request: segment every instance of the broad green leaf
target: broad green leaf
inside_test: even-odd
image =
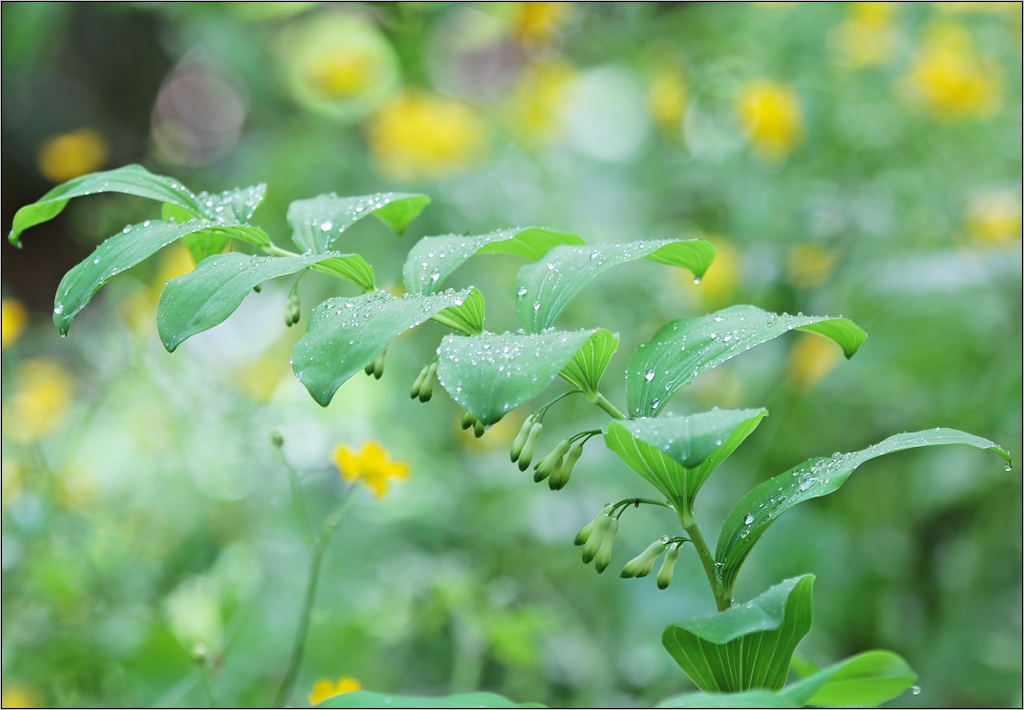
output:
[[[202,216],[219,223],[231,225],[248,223],[256,209],[263,200],[266,190],[266,184],[262,184],[215,193],[201,192],[196,198],[202,212]]]
[[[329,252],[324,254],[308,267],[312,270],[350,281],[368,292],[375,290],[374,272],[372,267],[360,254],[331,255],[334,253]]]
[[[327,407],[338,388],[353,375],[360,371],[388,346],[391,340],[407,329],[414,327],[446,308],[462,304],[469,295],[469,290],[449,291],[433,296],[404,296],[398,299],[383,291],[351,298],[332,298],[320,304],[311,315],[307,332],[293,347],[291,361],[294,373],[318,403]]]
[[[654,707],[661,708],[789,708],[794,707],[790,702],[783,698],[777,693],[765,690],[754,690],[738,693],[688,693],[666,699]]]
[[[34,203],[23,207],[15,215],[8,239],[13,244],[20,247],[20,235],[24,230],[53,218],[62,211],[71,198],[106,192],[115,192],[133,195],[174,204],[189,214],[190,218],[201,216],[204,212],[195,195],[179,182],[171,178],[150,173],[140,165],[128,165],[117,169],[89,174],[73,179],[54,188]]]
[[[161,221],[149,221],[127,227],[98,246],[90,256],[67,272],[58,287],[53,314],[54,322],[62,334],[66,334],[74,317],[89,301],[98,289],[112,277],[136,265],[162,248],[187,235],[208,229],[209,222],[204,220],[193,220],[182,224],[172,224]],[[251,228],[226,226],[217,228],[230,234]]]
[[[688,416],[670,416],[660,419],[641,419],[610,422],[604,430],[605,444],[631,468],[653,485],[674,504],[681,513],[688,514],[692,511],[694,499],[704,483],[718,464],[730,454],[767,414],[766,410],[716,410]]]
[[[448,336],[440,344],[437,376],[440,383],[456,402],[487,426],[497,422],[509,411],[530,400],[546,388],[594,331],[552,332],[537,335],[489,334],[474,337]]]
[[[334,696],[319,703],[314,707],[321,708],[543,708],[541,704],[518,704],[502,696],[493,693],[479,692],[441,697],[427,697],[388,695],[366,691],[357,691]]]
[[[904,659],[892,652],[875,650],[863,653],[830,666],[780,691],[779,695],[794,705],[800,706],[809,705],[821,707],[841,707],[862,706],[873,707],[896,697],[912,687],[918,677]]]
[[[204,259],[215,254],[222,253],[230,240],[230,236],[223,231],[211,230],[201,230],[201,231],[186,235],[181,240],[190,253],[194,264],[198,264]],[[162,207],[162,220],[170,222],[186,222],[193,218],[190,214],[176,205],[169,203],[164,203]]]
[[[433,320],[470,336],[482,334],[485,311],[485,302],[482,293],[478,290],[471,287],[468,296],[461,305],[448,307],[431,318]]]
[[[168,351],[172,351],[186,339],[220,324],[234,312],[254,287],[265,281],[298,272],[308,267],[330,265],[325,270],[336,276],[351,272],[361,274],[368,269],[372,285],[372,270],[360,255],[339,255],[331,253],[290,257],[264,257],[235,253],[212,256],[204,260],[192,271],[169,281],[161,294],[157,309],[156,320],[160,337]]]
[[[813,575],[805,575],[776,585],[752,601],[734,607],[710,617],[677,623],[666,628],[663,635],[663,645],[700,690],[715,693],[744,691],[754,689],[778,690],[783,686],[788,674],[792,655],[797,645],[810,629],[812,618],[812,595]]]
[[[475,254],[509,253],[535,261],[557,245],[583,245],[583,240],[578,236],[535,227],[499,230],[488,234],[471,236],[461,235],[448,235],[422,238],[410,251],[403,268],[403,278],[406,289],[413,293],[430,294],[453,272]]]
[[[702,276],[713,260],[715,247],[709,242],[697,239],[683,240],[643,241],[620,244],[606,244],[590,246],[558,246],[550,250],[540,262],[522,267],[517,278],[517,314],[520,325],[529,332],[541,332],[552,325],[559,314],[573,297],[597,276],[615,266],[641,258],[646,258],[660,263],[687,268],[698,277]]]
[[[334,242],[345,229],[367,216],[373,215],[399,235],[431,200],[426,195],[394,193],[379,193],[372,195],[353,197],[339,197],[332,193],[305,200],[298,200],[291,203],[287,213],[287,220],[293,231],[292,241],[306,252],[321,253],[330,249]]]
[[[638,348],[632,356],[627,367],[626,390],[628,412],[630,416],[654,417],[660,408],[673,394],[700,374],[717,366],[737,355],[794,329],[811,332],[830,338],[842,347],[847,358],[854,355],[867,336],[856,324],[842,318],[796,316],[770,313],[749,305],[742,305],[728,308],[702,317],[672,321],[659,329],[652,339]]]
[[[574,386],[584,391],[591,400],[597,396],[600,381],[612,357],[616,351],[619,343],[619,335],[604,329],[600,329],[593,333],[583,346],[561,372],[561,376]]]
[[[769,526],[781,515],[799,503],[829,494],[840,488],[854,470],[864,463],[879,456],[897,451],[934,445],[963,444],[982,449],[993,449],[1009,462],[1009,454],[991,441],[956,430],[938,428],[919,432],[897,434],[865,449],[855,452],[811,459],[755,487],[738,502],[726,518],[720,533],[716,554],[722,580],[728,590],[732,588],[741,565],[753,546]]]

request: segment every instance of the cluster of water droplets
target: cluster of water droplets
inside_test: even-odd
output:
[[[223,224],[233,225],[238,224],[246,224],[264,197],[267,184],[261,183],[257,185],[225,191],[218,194],[203,192],[195,197],[203,211],[203,216],[210,220]]]

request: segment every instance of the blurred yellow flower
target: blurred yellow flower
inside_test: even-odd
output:
[[[4,298],[2,302],[2,335],[0,335],[0,348],[6,348],[20,337],[28,321],[28,314],[26,308],[19,300],[12,298]]]
[[[686,86],[681,68],[664,62],[653,72],[647,93],[647,109],[655,123],[665,134],[678,135],[681,128],[682,117],[685,110],[687,97]]]
[[[860,67],[881,64],[889,60],[895,53],[898,37],[893,21],[897,4],[886,2],[856,2],[848,4],[849,18],[834,28],[829,36],[829,43],[840,64],[852,67]]]
[[[339,445],[334,449],[333,460],[344,480],[350,483],[360,482],[372,491],[378,500],[388,492],[388,480],[393,479],[406,479],[410,473],[408,464],[397,462],[388,462],[386,452],[378,443],[372,441],[364,444],[359,453],[355,455],[346,445]]]
[[[723,236],[703,234],[701,238],[712,242],[715,247],[715,258],[701,280],[700,284],[694,291],[704,306],[710,308],[716,308],[727,304],[735,292],[739,281],[740,271],[740,255],[735,245]],[[688,272],[679,272],[688,283],[690,279]]]
[[[789,86],[775,82],[761,80],[744,84],[737,98],[736,110],[741,125],[747,134],[755,158],[766,164],[776,164],[785,159],[802,137],[803,127],[802,113],[795,91]]]
[[[359,17],[327,14],[319,14],[288,24],[278,41],[279,52],[293,95],[305,107],[343,121],[357,121],[379,108],[400,85],[400,64],[392,46],[376,26]]]
[[[437,95],[410,91],[401,95],[387,104],[373,117],[368,126],[368,139],[375,161],[382,172],[403,179],[433,177],[465,170],[477,162],[483,154],[485,146],[485,128],[482,120],[476,111],[464,103]]]
[[[514,22],[514,30],[517,37],[523,42],[529,44],[539,44],[550,40],[571,15],[574,8],[572,2],[519,2],[517,6]]]
[[[796,343],[790,352],[787,364],[787,378],[797,389],[807,391],[818,385],[842,360],[842,350],[827,338],[809,333],[800,333]]]
[[[34,690],[25,686],[13,684],[3,686],[2,693],[2,708],[31,708],[44,707],[43,701]]]
[[[1000,67],[993,61],[977,52],[967,31],[959,25],[939,22],[930,27],[908,73],[900,85],[903,95],[910,103],[930,112],[940,119],[954,121],[972,118],[984,118],[997,112],[1001,104],[1003,79]]]
[[[3,430],[5,438],[20,442],[35,441],[55,429],[61,424],[72,399],[73,379],[64,367],[55,361],[36,359],[24,363],[18,371],[15,380],[15,393],[3,404]]]
[[[361,689],[361,685],[358,680],[352,678],[347,676],[343,676],[335,683],[325,678],[320,679],[315,682],[308,697],[309,704],[314,707],[319,703],[329,698],[343,694],[357,691]]]
[[[555,61],[529,64],[520,75],[511,90],[511,98],[504,113],[509,128],[517,138],[525,144],[550,143],[561,137],[563,130],[562,109],[567,88],[575,74],[574,68],[566,62]]]
[[[800,244],[792,246],[788,253],[786,264],[786,272],[789,282],[798,288],[809,289],[819,286],[824,282],[835,265],[838,257],[834,252],[814,244]]]
[[[38,167],[41,173],[52,182],[60,183],[90,172],[96,171],[104,165],[108,155],[107,144],[101,135],[93,129],[86,128],[49,138],[41,145],[38,155]]]
[[[997,244],[1022,239],[1022,205],[1019,190],[1004,189],[989,192],[976,197],[969,203],[966,225],[968,233],[977,240],[988,243]]]

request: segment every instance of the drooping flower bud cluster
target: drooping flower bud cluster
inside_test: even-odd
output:
[[[424,403],[428,402],[432,397],[433,385],[437,370],[437,362],[436,360],[424,366],[414,383],[409,396],[413,399],[418,399]],[[462,428],[469,428],[465,426]]]
[[[532,462],[536,442],[543,429],[543,425],[536,415],[530,415],[524,422],[523,426],[511,445],[510,456],[512,462],[518,462],[518,466],[521,472],[527,470]]]
[[[364,368],[364,372],[368,375],[372,375],[375,379],[379,380],[383,375],[385,358],[387,350],[385,349],[370,363]]]
[[[611,563],[612,547],[619,524],[618,518],[631,501],[624,501],[619,503],[607,505],[598,516],[578,532],[574,540],[574,545],[583,547],[582,557],[584,564],[589,564],[592,560],[598,573],[602,573]],[[650,574],[656,561],[665,552],[665,558],[656,577],[657,584],[660,589],[666,589],[672,581],[674,566],[679,556],[679,550],[686,539],[663,536],[651,544],[639,555],[628,562],[620,573],[621,578],[645,577]],[[641,498],[635,500],[638,506]]]
[[[466,430],[472,427],[476,438],[481,438],[486,431],[485,425],[474,417],[471,413],[467,411],[464,414],[461,421],[461,425],[464,430]]]
[[[301,317],[301,303],[297,291],[294,290],[288,294],[285,306],[285,320],[286,326],[290,327],[298,323]]]

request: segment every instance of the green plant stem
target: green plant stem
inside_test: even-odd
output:
[[[320,575],[323,556],[332,534],[351,506],[356,485],[349,488],[336,508],[324,521],[311,549],[310,569],[308,578],[296,636],[288,668],[274,702],[274,707],[284,707],[296,680],[302,661],[313,607]]]
[[[722,612],[730,608],[732,602],[730,593],[724,587],[717,573],[714,559],[706,543],[692,514],[687,514],[677,511],[681,525],[687,533],[698,554],[706,574],[717,605],[718,611]]]
[[[598,393],[594,403],[608,413],[612,418],[620,420],[626,419],[625,415],[619,410],[602,394]]]
[[[621,507],[623,512],[627,508],[632,505],[642,504],[659,506],[674,509],[674,507],[670,502],[656,499],[642,498],[635,497],[633,498],[624,499],[613,504],[613,511]],[[619,511],[619,515],[621,515],[621,511]]]
[[[270,255],[290,257],[299,256],[299,254],[280,248],[272,243],[267,247],[263,248],[264,252]]]
[[[304,539],[309,547],[312,548],[315,542],[313,538],[307,512],[302,493],[297,471],[290,463],[284,454],[283,449],[278,448],[283,463],[288,473],[289,484],[293,503],[293,509]]]
[[[200,676],[201,684],[207,697],[208,707],[213,708],[218,707],[209,676],[207,664],[205,662],[198,665],[198,671]]]

